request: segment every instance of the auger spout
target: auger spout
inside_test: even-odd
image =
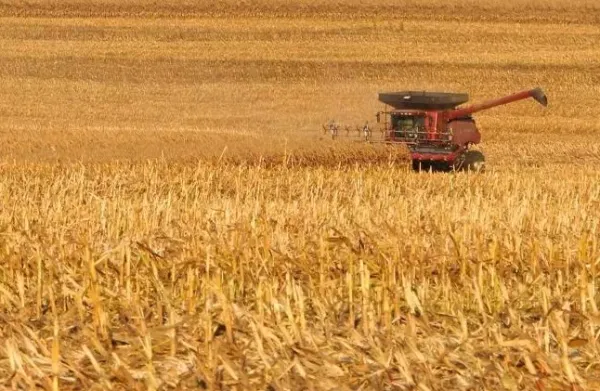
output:
[[[469,106],[462,108],[451,110],[448,113],[448,120],[450,120],[466,116],[476,112],[502,105],[525,99],[532,97],[538,102],[544,106],[547,106],[547,97],[540,87],[537,88],[523,91],[497,99],[487,101],[482,103]]]

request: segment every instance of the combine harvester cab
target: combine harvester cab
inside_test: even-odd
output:
[[[379,100],[393,109],[377,112],[377,123],[384,122],[385,134],[383,142],[389,144],[404,144],[409,148],[413,170],[432,169],[445,171],[456,170],[466,170],[481,171],[484,167],[484,155],[480,152],[469,148],[481,141],[481,135],[471,115],[476,112],[532,97],[542,105],[547,107],[547,99],[540,87],[530,90],[522,91],[505,97],[461,108],[457,107],[469,101],[469,94],[459,93],[405,91],[379,94]]]

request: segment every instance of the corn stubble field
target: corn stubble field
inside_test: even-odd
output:
[[[0,5],[0,160],[1,240],[0,297],[0,385],[8,389],[56,389],[407,390],[592,390],[600,387],[600,321],[598,283],[600,200],[600,7],[594,2],[457,1],[406,2],[399,6],[391,2],[305,0],[293,5],[274,0],[244,5],[223,1],[215,3],[69,0],[65,2],[37,1]],[[373,119],[379,90],[425,89],[469,92],[475,102],[540,85],[551,102],[546,109],[529,100],[477,114],[488,166],[486,173],[412,173],[404,152],[338,140],[333,142],[321,133],[321,125],[331,117],[353,126]]]

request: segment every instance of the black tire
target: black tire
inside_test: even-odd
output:
[[[413,171],[419,172],[422,171],[429,171],[431,166],[430,162],[426,161],[416,160],[412,160],[412,167]]]
[[[437,172],[447,172],[452,170],[452,165],[449,163],[441,161],[428,161],[412,160],[412,169],[417,172],[421,171],[430,172],[428,171]]]
[[[483,154],[479,151],[475,150],[471,150],[464,153],[456,166],[456,171],[464,171],[481,172],[485,171],[485,158]]]
[[[453,167],[452,163],[447,162],[443,161],[439,161],[441,162],[436,162],[435,166],[434,166],[436,171],[443,172],[448,172],[452,171]]]

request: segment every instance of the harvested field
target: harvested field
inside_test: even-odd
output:
[[[32,1],[0,4],[0,178],[2,265],[0,269],[0,384],[4,389],[76,389],[369,390],[594,390],[600,388],[600,321],[598,283],[600,204],[600,5],[591,1],[481,1],[381,2],[305,0],[292,5],[276,0],[239,5],[234,2],[64,1]],[[484,174],[411,172],[404,150],[353,143],[350,136],[332,142],[320,128],[330,117],[353,126],[375,118],[378,91],[406,89],[464,91],[477,101],[541,85],[550,100],[546,109],[528,100],[476,114],[488,167]]]

